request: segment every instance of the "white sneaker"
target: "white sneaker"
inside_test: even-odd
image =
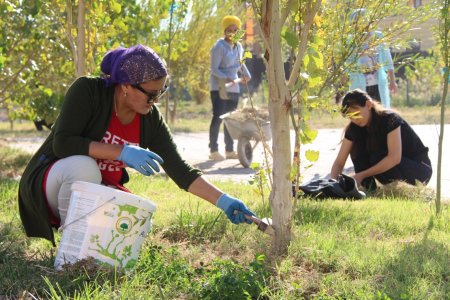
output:
[[[237,159],[239,158],[238,154],[234,151],[229,152],[227,151],[226,150],[225,155],[226,159]]]
[[[216,161],[221,161],[225,159],[219,152],[215,151],[216,152],[211,152],[209,156],[209,159]]]

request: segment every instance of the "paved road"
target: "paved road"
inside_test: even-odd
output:
[[[203,170],[207,177],[214,180],[229,180],[246,182],[252,178],[255,172],[251,169],[242,167],[238,160],[228,160],[217,162],[208,159],[209,151],[208,146],[208,133],[202,131],[201,133],[181,134],[175,134],[174,138],[183,157],[192,164]],[[316,140],[311,144],[302,146],[301,151],[303,157],[306,150],[317,150],[320,152],[318,161],[309,168],[302,170],[303,182],[307,182],[311,180],[326,177],[330,171],[330,169],[339,148],[339,144],[342,134],[342,129],[320,129]],[[432,162],[434,173],[430,181],[429,186],[436,188],[436,177],[438,146],[438,137],[439,127],[435,125],[414,125],[413,128],[421,138],[425,145],[430,148],[430,158]],[[442,167],[442,190],[441,188],[442,198],[450,199],[450,152],[450,124],[446,124],[444,131],[443,160]],[[16,139],[8,138],[9,145],[34,153],[42,143],[43,138]],[[263,163],[264,161],[263,149],[260,143],[255,149],[253,153],[254,158],[253,161]],[[351,172],[352,168],[351,163],[349,158],[345,167],[345,172]],[[221,149],[223,149],[223,136],[221,133],[219,138]],[[291,134],[291,145],[293,145],[293,131]]]
[[[248,168],[243,168],[240,164],[238,160],[228,160],[217,162],[208,160],[209,149],[208,148],[208,133],[203,133],[181,134],[175,134],[174,138],[184,158],[204,171],[205,175],[210,179],[219,180],[248,181],[252,178],[254,171]],[[320,152],[318,161],[309,168],[302,170],[303,182],[307,182],[314,179],[326,177],[330,171],[331,166],[337,154],[342,133],[342,129],[320,129],[316,140],[311,144],[302,146],[301,152],[303,158],[305,150],[317,150]],[[413,128],[421,138],[425,145],[430,148],[430,157],[434,172],[429,184],[430,187],[436,188],[436,174],[437,166],[439,126],[431,125],[414,125]],[[450,124],[447,124],[444,129],[444,138],[442,172],[442,186],[441,193],[443,198],[450,199],[450,158],[448,154],[450,151]],[[253,153],[254,157],[253,161],[263,163],[264,158],[262,145],[258,144]],[[351,172],[353,169],[349,158],[345,167],[345,172]],[[219,135],[219,145],[223,148],[223,136]],[[293,133],[291,133],[291,145],[293,145]]]

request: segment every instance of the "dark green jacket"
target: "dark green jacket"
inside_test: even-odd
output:
[[[43,237],[55,243],[43,189],[43,181],[45,173],[49,166],[58,159],[74,155],[88,155],[90,141],[101,141],[108,127],[113,107],[114,87],[106,87],[103,80],[99,78],[81,77],[74,82],[67,92],[60,114],[48,137],[29,162],[22,176],[19,186],[19,204],[20,216],[27,235],[33,237]],[[141,116],[140,146],[149,149],[162,157],[165,162],[162,166],[169,177],[181,188],[187,190],[193,181],[201,175],[201,171],[192,167],[182,159],[178,152],[169,129],[163,119],[158,108],[154,106],[149,114]],[[122,183],[128,182],[128,176],[125,171]]]

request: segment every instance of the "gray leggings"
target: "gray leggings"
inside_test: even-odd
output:
[[[83,181],[98,184],[102,182],[102,177],[96,161],[92,157],[80,155],[76,155],[61,159],[54,163],[48,174],[46,182],[46,195],[48,203],[54,215],[60,218],[60,224],[63,225],[65,221],[70,200],[71,192],[70,188],[73,182],[78,181]]]

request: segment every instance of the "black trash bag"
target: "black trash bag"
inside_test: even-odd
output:
[[[299,189],[304,192],[305,195],[310,196],[317,199],[329,198],[350,199],[362,199],[366,197],[365,193],[358,190],[356,182],[354,178],[344,174],[340,174],[337,180],[333,179],[321,179],[309,182],[305,185],[299,186]],[[293,191],[295,188],[293,186]],[[294,193],[295,196],[295,190]]]

